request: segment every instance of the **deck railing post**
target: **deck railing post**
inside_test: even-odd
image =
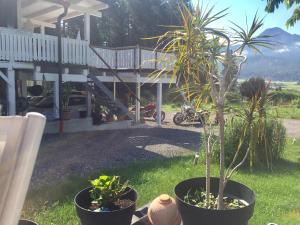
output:
[[[157,110],[157,114],[156,118],[158,127],[161,127],[162,123],[161,122],[161,115],[162,99],[162,82],[159,78],[157,85],[157,102],[156,106]]]
[[[157,59],[158,56],[156,55],[158,55],[156,50],[154,50],[155,52],[155,57],[154,61],[155,59],[154,63],[155,65],[154,66],[154,70],[157,70],[157,63],[158,57]]]
[[[15,82],[15,71],[13,68],[9,68],[7,71],[7,77],[9,82],[7,85],[7,97],[8,109],[8,113],[10,116],[15,115],[16,115],[16,99]]]
[[[118,51],[116,48],[115,53],[115,68],[117,71],[118,67]]]

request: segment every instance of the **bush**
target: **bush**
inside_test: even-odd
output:
[[[259,77],[255,77],[257,78],[250,78],[250,79],[243,82],[240,86],[240,92],[242,96],[247,98],[250,99],[254,97],[255,96],[259,95],[264,91],[266,90],[266,84],[264,79]]]
[[[280,159],[283,154],[286,142],[286,130],[280,121],[273,119],[268,119],[266,123],[266,135],[262,139],[258,141],[254,154],[253,167],[261,166],[265,166],[271,168],[273,163]],[[225,129],[225,162],[228,167],[231,162],[239,145],[241,133],[243,132],[243,122],[239,119],[233,119],[229,121]],[[240,162],[246,153],[246,152],[249,145],[250,133],[249,130],[244,142],[241,147],[238,159],[237,159],[236,163]],[[249,166],[250,164],[249,156],[244,166]]]
[[[291,101],[291,105],[293,106],[297,106],[295,107],[300,108],[300,97],[299,99],[295,99]]]
[[[300,94],[298,92],[286,90],[282,90],[284,91],[273,91],[271,94],[271,99],[274,105],[282,104],[287,104],[294,100],[300,99]]]

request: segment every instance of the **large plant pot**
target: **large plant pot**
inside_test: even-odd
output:
[[[102,114],[98,113],[94,113],[96,112],[92,113],[92,117],[93,125],[101,125],[103,123],[102,118]]]
[[[79,111],[79,117],[82,118],[86,118],[87,116],[87,111],[85,110],[81,110],[83,111]]]
[[[63,111],[63,120],[70,120],[72,115],[70,111]]]
[[[38,224],[34,222],[29,220],[21,219],[18,224],[19,225],[38,225]]]
[[[224,210],[220,210],[200,208],[184,202],[184,197],[188,192],[190,190],[200,189],[205,190],[205,185],[206,177],[201,177],[199,178],[194,178],[183,181],[175,187],[176,200],[177,206],[182,217],[183,225],[247,225],[249,220],[252,216],[254,211],[255,199],[255,195],[253,191],[244,185],[234,181],[230,181],[228,182],[225,190],[224,195],[239,198],[237,199],[242,199],[248,203],[249,205],[245,207],[237,209]],[[218,193],[219,182],[219,178],[211,178],[211,193]]]
[[[81,221],[82,225],[130,225],[134,211],[135,212],[136,207],[137,193],[134,189],[129,188],[125,191],[126,193],[120,199],[129,199],[135,203],[126,208],[118,210],[106,212],[95,212],[88,210],[91,203],[91,200],[89,191],[92,188],[86,188],[80,192],[76,195],[74,200],[77,214]]]

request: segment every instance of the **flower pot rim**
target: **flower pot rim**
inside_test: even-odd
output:
[[[202,179],[202,178],[206,179],[206,177],[194,177],[192,178],[191,178],[183,180],[176,185],[174,189],[174,194],[175,192],[176,199],[183,203],[188,205],[193,208],[200,209],[207,211],[235,211],[243,209],[248,207],[254,204],[255,204],[255,202],[256,196],[254,191],[245,185],[236,181],[232,180],[227,181],[233,183],[234,183],[251,191],[252,192],[254,201],[250,202],[246,202],[249,204],[246,206],[241,208],[233,209],[210,209],[198,207],[187,202],[186,202],[182,199],[176,194],[176,187],[181,184],[187,181]],[[215,179],[219,180],[219,177],[211,177],[211,179]]]
[[[29,222],[34,224],[38,224],[37,223],[31,220],[27,219],[24,219],[22,218],[18,221],[21,222],[19,221]]]
[[[79,195],[83,192],[88,190],[92,188],[91,186],[89,187],[87,187],[78,192],[74,198],[74,203],[76,206],[77,207],[85,211],[89,211],[88,212],[97,214],[98,213],[108,214],[116,212],[125,210],[131,207],[132,207],[133,204],[129,205],[128,207],[116,210],[110,211],[102,211],[98,212],[92,211],[83,207],[82,207],[78,204],[76,200],[78,196]],[[137,191],[133,188],[129,186],[126,187],[129,188],[135,192],[136,194],[136,200],[134,201],[136,204],[138,197]]]

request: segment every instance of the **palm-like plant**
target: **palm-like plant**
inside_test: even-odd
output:
[[[182,18],[182,26],[170,27],[170,30],[157,38],[157,48],[164,50],[167,53],[174,53],[177,57],[172,74],[172,80],[176,80],[179,90],[185,94],[187,100],[194,99],[198,107],[207,97],[211,98],[215,106],[219,124],[219,135],[218,139],[220,146],[220,168],[219,187],[217,209],[224,209],[224,189],[228,180],[232,174],[243,162],[238,163],[233,169],[225,174],[224,129],[225,125],[224,112],[226,95],[238,79],[242,65],[247,61],[247,56],[243,54],[245,49],[252,49],[260,53],[259,47],[271,47],[272,43],[268,42],[267,36],[256,37],[255,35],[259,29],[263,24],[263,20],[255,16],[249,28],[245,29],[234,23],[231,32],[211,28],[212,23],[226,16],[226,9],[213,14],[213,7],[207,8],[198,5],[195,11],[191,12],[182,2],[179,7]],[[213,135],[211,124],[204,125],[204,138],[206,153],[206,200],[207,206],[209,205],[210,181],[210,167],[211,155],[214,144]],[[156,73],[154,75],[158,77],[166,72],[167,68]],[[252,125],[253,119],[249,119],[249,129]]]

